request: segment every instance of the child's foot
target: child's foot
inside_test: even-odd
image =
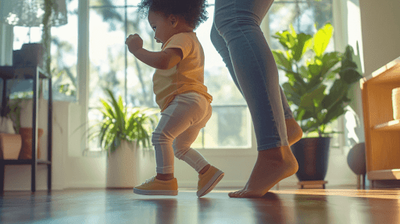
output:
[[[133,191],[137,194],[148,195],[177,195],[178,193],[178,189],[177,180],[175,177],[174,179],[165,181],[166,180],[158,180],[157,178],[153,177],[153,178],[146,180],[146,182],[138,186],[134,187]]]
[[[298,164],[296,159],[288,146],[284,146],[278,148],[259,151],[256,163],[255,164],[253,170],[247,183],[243,189],[238,191],[229,193],[229,197],[240,198],[261,197],[267,193],[273,186],[281,180],[292,175],[296,173],[298,169]]]
[[[201,197],[205,195],[211,191],[218,183],[223,177],[225,173],[213,166],[210,166],[208,170],[203,174],[199,174],[198,188],[197,195],[199,197]]]

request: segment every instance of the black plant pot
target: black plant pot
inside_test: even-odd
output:
[[[290,147],[299,164],[299,169],[296,175],[299,181],[324,180],[327,172],[329,156],[330,137],[326,137],[322,138],[304,138],[299,141]]]

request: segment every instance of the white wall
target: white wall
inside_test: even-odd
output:
[[[360,0],[361,17],[363,42],[365,69],[365,74],[369,75],[374,71],[400,56],[400,15],[399,11],[400,7],[400,1],[396,0]]]

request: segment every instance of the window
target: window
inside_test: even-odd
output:
[[[146,49],[157,51],[162,47],[156,43],[153,37],[153,32],[147,21],[147,18],[142,18],[136,11],[137,1],[115,1],[111,3],[104,1],[90,0],[90,75],[89,120],[93,122],[101,118],[96,109],[99,105],[99,97],[104,96],[103,88],[110,88],[115,94],[123,96],[127,106],[139,106],[156,107],[152,85],[152,77],[154,69],[142,63],[127,51],[124,42],[128,34],[137,33],[142,37]],[[245,102],[233,82],[220,57],[211,43],[209,35],[211,28],[214,9],[212,5],[207,8],[209,18],[206,22],[200,25],[196,32],[206,54],[205,71],[205,83],[214,99],[212,104],[213,108],[213,115],[206,127],[201,133],[193,146],[197,148],[249,148],[251,141],[250,117]],[[96,148],[95,142],[93,142],[90,148]]]
[[[122,95],[128,106],[137,106],[158,107],[155,103],[151,80],[154,69],[140,62],[127,51],[124,42],[127,35],[133,33],[139,33],[143,39],[146,48],[152,50],[160,50],[160,45],[153,40],[153,32],[147,23],[147,19],[139,16],[136,11],[136,6],[140,0],[120,0],[116,1],[96,0],[90,0],[89,16],[90,20],[89,33],[90,31],[89,49],[90,77],[89,86],[88,119],[92,122],[101,118],[96,109],[99,105],[99,98],[104,97],[103,88],[109,88],[117,95]],[[206,54],[205,80],[209,91],[213,96],[213,115],[207,126],[203,130],[194,144],[195,148],[249,148],[251,144],[251,127],[250,116],[245,102],[233,82],[220,57],[212,45],[209,36],[211,28],[214,9],[214,1],[208,1],[209,5],[207,10],[209,18],[206,22],[200,25],[196,32],[202,44]],[[77,59],[77,22],[78,0],[67,0],[69,13],[67,25],[52,28],[52,48],[53,66],[56,75],[53,79],[54,100],[76,100],[78,83],[76,69]],[[296,30],[311,33],[315,31],[314,23],[318,28],[327,22],[332,22],[332,0],[315,1],[315,0],[292,1],[276,0],[272,6],[266,18],[268,25],[263,28],[272,50],[281,46],[270,36],[280,30],[287,29],[292,23]],[[20,49],[23,43],[32,42],[41,42],[41,28],[14,27],[14,49]],[[280,82],[285,82],[285,76],[281,74]],[[95,150],[97,144],[93,143],[89,146]],[[330,49],[334,48],[332,43]]]
[[[271,49],[278,49],[282,48],[278,41],[270,36],[280,31],[289,29],[291,23],[296,31],[297,32],[302,32],[310,34],[314,34],[318,29],[328,22],[333,23],[332,4],[332,0],[322,0],[318,1],[314,0],[297,0],[293,1],[281,0],[276,0],[268,13],[268,34],[267,39],[269,39]],[[326,51],[334,51],[333,38]],[[286,82],[286,77],[282,74],[280,79],[281,83]]]
[[[77,59],[77,40],[78,36],[77,23],[77,18],[78,0],[67,0],[68,20],[68,24],[58,27],[51,27],[52,43],[51,42],[52,67],[53,99],[56,100],[71,101],[75,101],[77,96],[77,84],[78,86],[76,69]],[[29,27],[15,26],[13,29],[14,33],[13,50],[20,50],[23,44],[32,43],[41,43],[42,33],[42,27]],[[14,83],[12,92],[18,92],[14,94],[27,89],[24,83],[32,81],[30,80]]]
[[[140,106],[157,107],[154,100],[151,80],[154,69],[140,62],[126,50],[124,42],[127,35],[133,33],[139,33],[143,39],[146,48],[152,50],[160,50],[160,45],[153,40],[153,32],[147,23],[147,19],[137,14],[136,7],[138,0],[109,2],[102,0],[90,0],[90,91],[89,102],[89,120],[101,119],[95,110],[99,103],[98,96],[104,96],[102,88],[111,88],[114,93],[123,96],[128,106]],[[250,118],[245,101],[233,83],[227,70],[218,54],[214,49],[209,38],[209,33],[211,28],[214,9],[214,1],[209,1],[208,13],[210,18],[199,27],[196,31],[206,53],[205,76],[206,84],[214,98],[213,104],[213,115],[207,126],[199,136],[194,145],[197,148],[248,148],[251,144],[251,131]],[[269,25],[264,32],[271,34],[288,28],[291,23],[297,31],[312,33],[327,22],[332,22],[332,0],[326,0],[296,0],[292,1],[276,0],[268,14]],[[270,35],[266,35],[272,49],[277,49],[279,45]],[[281,83],[285,82],[285,76],[281,74]],[[333,50],[333,41],[328,49]]]

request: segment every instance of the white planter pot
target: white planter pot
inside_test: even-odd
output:
[[[148,179],[156,175],[156,170],[155,151],[152,149],[140,149],[138,154],[139,154],[140,163],[139,164],[140,169],[139,170],[140,183],[146,182],[144,181]]]
[[[139,162],[138,151],[135,143],[129,143],[125,141],[122,141],[120,146],[113,152],[109,154],[107,158],[106,179],[106,188],[132,188],[139,184]]]

